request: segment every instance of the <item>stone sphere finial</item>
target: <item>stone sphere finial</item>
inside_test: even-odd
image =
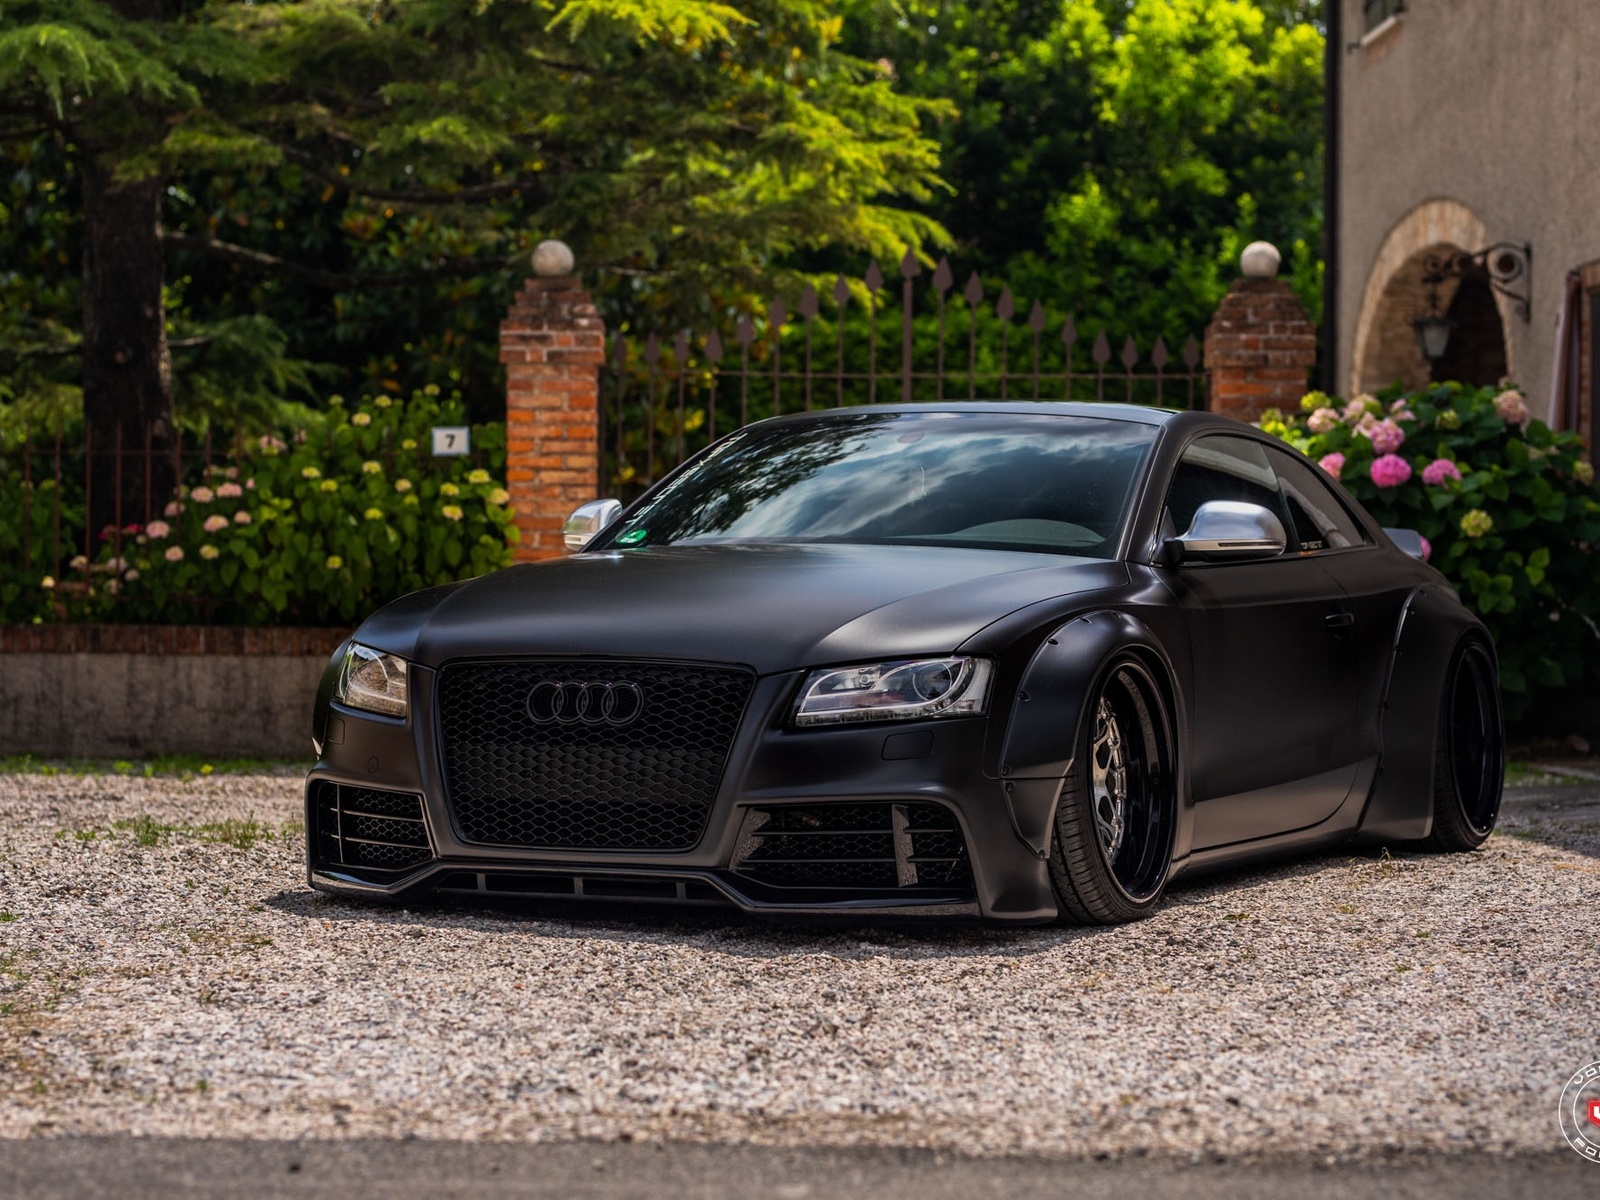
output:
[[[574,271],[575,259],[572,251],[564,242],[557,240],[544,240],[537,245],[532,254],[532,267],[535,274],[541,277],[559,277],[570,276]]]
[[[1241,254],[1240,263],[1243,276],[1251,278],[1272,278],[1276,276],[1281,263],[1281,255],[1277,248],[1267,241],[1257,241],[1248,245]]]

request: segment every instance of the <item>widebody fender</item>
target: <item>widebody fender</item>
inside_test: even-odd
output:
[[[1047,854],[1060,783],[1073,764],[1074,753],[1082,740],[1087,702],[1108,660],[1125,649],[1142,654],[1168,684],[1176,677],[1165,651],[1151,630],[1136,617],[1111,609],[1079,615],[1060,626],[1042,643],[1026,669],[1006,733],[1000,768],[1018,835],[1039,858]],[[1184,725],[1176,696],[1168,697],[1175,741]],[[1180,820],[1186,813],[1187,788],[1182,786],[1179,772]]]
[[[1447,673],[1453,655],[1463,639],[1477,634],[1486,645],[1493,645],[1482,624],[1440,585],[1422,585],[1408,596],[1397,630],[1382,705],[1381,722],[1382,750],[1377,778],[1357,832],[1364,841],[1408,841],[1426,838],[1432,830],[1435,754]]]

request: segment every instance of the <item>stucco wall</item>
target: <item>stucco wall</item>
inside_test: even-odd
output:
[[[1488,242],[1532,243],[1531,319],[1527,324],[1504,309],[1510,369],[1542,416],[1550,399],[1558,317],[1565,274],[1600,257],[1600,0],[1540,0],[1513,4],[1477,0],[1413,0],[1391,33],[1343,56],[1340,206],[1339,380],[1347,389],[1352,381],[1358,324],[1371,279],[1389,237],[1409,214],[1430,202],[1453,201],[1472,214]],[[1361,38],[1361,0],[1343,0],[1347,43]]]
[[[0,630],[0,754],[30,753],[48,757],[131,757],[167,753],[186,753],[218,758],[245,757],[304,759],[311,757],[311,710],[318,682],[331,652],[343,635],[341,631],[49,627]]]

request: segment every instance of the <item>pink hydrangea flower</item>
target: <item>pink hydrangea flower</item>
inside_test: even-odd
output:
[[[171,546],[164,552],[164,558],[169,562],[178,562],[183,560],[185,556],[183,549],[178,546]]]
[[[1423,560],[1427,561],[1431,560],[1431,543],[1426,537],[1419,534],[1419,540],[1421,544],[1422,556]]]
[[[177,501],[172,501],[165,506],[164,515],[169,518],[175,517],[185,511],[185,505]]]
[[[207,517],[203,526],[204,530],[209,533],[213,533],[228,527],[229,522],[227,518],[219,514],[214,514]]]
[[[1339,479],[1346,462],[1346,457],[1342,454],[1335,451],[1322,457],[1319,461],[1319,466],[1334,478]]]
[[[1460,470],[1453,461],[1443,458],[1438,458],[1424,468],[1422,474],[1423,482],[1429,486],[1441,486],[1448,480],[1459,481],[1462,477]]]
[[[1370,469],[1370,476],[1374,484],[1381,488],[1397,487],[1408,481],[1413,473],[1410,464],[1404,459],[1394,453],[1388,453],[1375,458]]]
[[[1313,411],[1307,421],[1307,427],[1314,434],[1324,434],[1332,430],[1339,422],[1339,413],[1331,407],[1320,407]]]
[[[251,514],[246,510],[241,509],[236,512],[233,519],[235,524],[242,525],[249,525],[252,520]]]
[[[201,486],[193,489],[191,493],[191,498],[198,503],[210,503],[214,498],[214,493],[209,487]]]
[[[1391,418],[1373,422],[1362,430],[1371,440],[1375,454],[1382,455],[1392,454],[1402,446],[1406,439],[1405,433]]]
[[[1529,419],[1529,411],[1521,394],[1514,389],[1509,389],[1498,394],[1493,402],[1497,416],[1508,424],[1517,425],[1525,425]]]
[[[243,490],[240,485],[234,482],[228,482],[219,486],[216,493],[219,498],[237,498],[243,495]]]
[[[155,520],[150,522],[146,529],[147,536],[152,539],[163,539],[170,535],[170,527],[167,522],[160,520]]]
[[[1368,413],[1364,397],[1357,397],[1348,403],[1343,412],[1343,419],[1348,422],[1355,422]]]

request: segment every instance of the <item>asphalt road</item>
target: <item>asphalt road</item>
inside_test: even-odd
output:
[[[151,1197],[274,1200],[327,1195],[386,1200],[577,1196],[606,1200],[681,1198],[694,1200],[821,1200],[846,1196],[901,1200],[1024,1200],[1041,1197],[1213,1200],[1327,1200],[1372,1197],[1465,1200],[1552,1200],[1600,1195],[1600,1168],[1571,1154],[1510,1159],[1481,1156],[1402,1158],[1387,1162],[1338,1165],[1296,1159],[1191,1164],[1162,1160],[1075,1162],[1032,1158],[962,1159],[920,1151],[569,1142],[545,1145],[374,1141],[303,1142],[69,1138],[0,1142],[0,1194],[17,1200],[91,1200]]]

